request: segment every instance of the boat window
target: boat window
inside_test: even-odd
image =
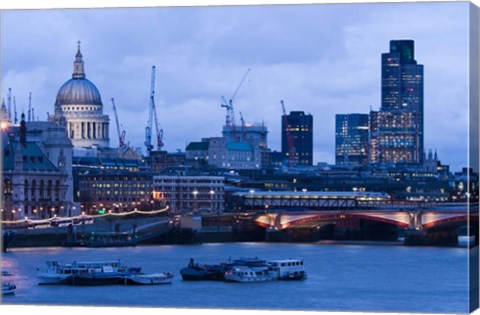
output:
[[[284,265],[285,267],[285,263],[281,263],[282,268]]]

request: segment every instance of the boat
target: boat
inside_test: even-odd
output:
[[[67,279],[72,276],[73,271],[74,267],[70,264],[66,264],[62,265],[57,261],[46,261],[47,266],[46,271],[38,273],[37,277],[39,285],[58,284],[67,284]]]
[[[124,277],[124,285],[152,285],[167,284],[171,284],[173,279],[173,275],[169,273],[165,272],[164,273],[148,274],[134,274],[128,275]]]
[[[183,280],[194,280],[192,281],[201,280],[221,280],[219,281],[225,280],[224,274],[228,270],[225,264],[208,265],[206,264],[201,265],[194,262],[193,258],[191,258],[189,263],[187,267],[181,269],[180,272]]]
[[[120,260],[116,260],[112,261],[79,262],[72,263],[74,268],[71,276],[67,278],[67,284],[83,286],[92,285],[104,285],[121,284],[126,276],[140,274],[142,268],[129,268],[121,264]]]
[[[14,283],[10,282],[3,282],[2,280],[2,295],[11,295],[15,293],[16,287]]]
[[[304,265],[304,259],[286,259],[282,260],[270,260],[266,262],[269,267],[271,272],[275,274],[278,280],[303,280],[307,278],[307,274]]]
[[[6,270],[2,270],[1,272],[1,276],[0,281],[2,284],[2,295],[11,295],[15,293],[16,287],[14,283],[9,281],[4,281],[4,277],[7,277],[12,276],[14,275],[10,272]]]
[[[97,285],[118,284],[123,283],[124,277],[132,275],[136,275],[141,273],[141,268],[129,268],[121,264],[121,260],[114,260],[110,261],[74,262],[70,264],[61,264],[56,261],[47,261],[47,270],[38,274],[39,284],[58,284],[81,285]]]
[[[235,260],[231,263],[228,264],[229,267],[224,276],[226,281],[233,282],[264,282],[278,279],[275,273],[270,271],[270,269],[266,261],[256,258],[240,258],[242,259]]]

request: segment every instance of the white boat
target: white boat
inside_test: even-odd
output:
[[[265,260],[261,260],[256,258],[241,258],[243,259],[236,260],[228,266],[228,270],[226,271],[224,276],[226,281],[235,282],[262,282],[276,280],[276,275],[270,271],[270,269]]]
[[[171,284],[171,283],[173,279],[173,275],[169,273],[157,273],[155,274],[134,274],[125,276],[124,280],[124,284],[129,285],[152,285],[167,284]]]
[[[16,287],[12,282],[3,282],[2,285],[2,295],[11,295],[15,293]]]
[[[284,259],[282,260],[270,260],[266,262],[269,267],[271,272],[275,274],[276,278],[279,280],[303,280],[307,278],[307,274],[304,265],[304,259]]]
[[[62,265],[57,261],[46,261],[47,269],[43,272],[39,272],[37,276],[40,285],[47,284],[66,284],[69,277],[71,277],[73,272],[74,267],[70,264],[66,264]]]
[[[225,280],[232,282],[262,282],[276,280],[276,276],[269,271],[268,267],[264,268],[241,266],[235,266],[230,270],[225,273]]]

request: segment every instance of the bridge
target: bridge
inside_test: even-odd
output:
[[[337,237],[342,238],[360,238],[365,237],[366,233],[370,236],[376,234],[375,238],[384,238],[388,239],[397,238],[397,231],[404,231],[405,244],[412,245],[437,245],[441,244],[453,245],[458,243],[457,229],[462,226],[467,226],[471,228],[470,235],[475,235],[478,244],[478,208],[474,211],[467,211],[465,207],[439,207],[436,209],[432,208],[400,209],[378,209],[368,210],[360,209],[309,211],[281,211],[269,212],[257,215],[254,219],[254,224],[265,228],[272,233],[297,229],[323,229],[330,228]]]

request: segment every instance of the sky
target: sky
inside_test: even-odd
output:
[[[27,111],[30,91],[36,118],[43,120],[53,111],[56,95],[62,84],[71,78],[74,58],[80,40],[87,79],[93,82],[101,93],[105,113],[110,115],[110,145],[117,146],[118,140],[111,100],[114,97],[120,122],[126,130],[126,141],[144,151],[145,131],[148,118],[151,66],[156,65],[156,106],[166,151],[184,151],[187,144],[205,137],[220,136],[226,112],[221,106],[221,96],[230,99],[247,70],[251,69],[233,101],[236,121],[240,125],[240,111],[247,123],[265,123],[269,131],[268,145],[272,150],[281,151],[281,100],[285,101],[286,111],[301,110],[312,114],[314,119],[314,162],[335,163],[335,114],[364,113],[380,109],[380,54],[389,51],[389,40],[406,38],[415,40],[415,58],[425,68],[425,148],[437,151],[440,159],[455,171],[467,164],[468,108],[468,2],[434,2],[429,3],[396,3],[224,6],[189,7],[5,10],[1,12],[1,74],[0,95],[6,100],[9,87],[15,97],[18,112]]]

